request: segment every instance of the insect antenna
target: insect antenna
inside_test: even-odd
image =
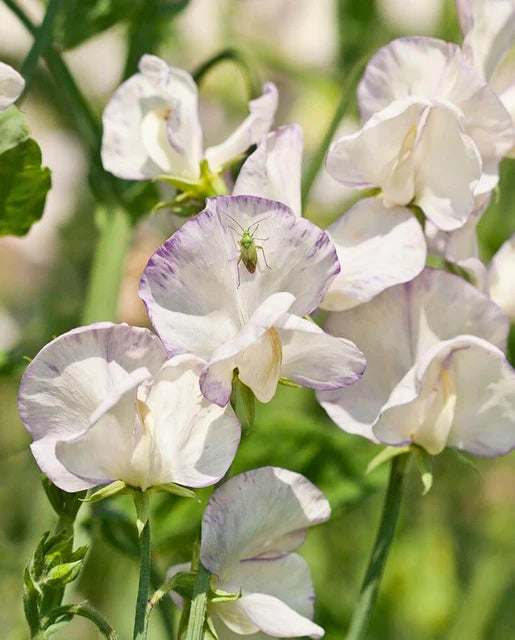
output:
[[[252,224],[248,227],[248,231],[250,232],[250,231],[254,226],[258,225],[262,222],[272,217],[272,215],[266,216],[268,217],[263,218]]]
[[[243,233],[245,230],[239,222],[230,215],[224,212],[224,216],[225,215],[231,219],[241,230]]]

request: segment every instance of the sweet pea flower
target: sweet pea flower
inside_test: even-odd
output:
[[[0,111],[4,110],[14,103],[22,92],[26,83],[23,78],[18,72],[8,65],[0,61]]]
[[[463,225],[475,207],[474,196],[491,191],[498,182],[498,162],[512,147],[515,136],[510,116],[496,95],[480,75],[469,66],[464,55],[456,45],[430,38],[399,38],[378,51],[368,64],[358,92],[363,126],[357,133],[339,138],[330,148],[326,167],[333,177],[348,186],[359,188],[380,187],[385,206],[416,204],[430,221],[441,230],[450,231]]]
[[[336,249],[341,271],[332,282],[321,304],[322,308],[330,310],[343,310],[369,300],[386,288],[413,279],[424,268],[426,257],[426,244],[421,226],[408,208],[394,207],[387,210],[379,198],[368,198],[357,203],[326,230]],[[303,146],[302,131],[299,125],[292,124],[267,134],[254,152],[243,165],[233,190],[233,195],[250,195],[270,198],[288,205],[296,215],[301,216],[301,163]]]
[[[253,144],[258,142],[262,134],[270,129],[277,106],[277,88],[269,82],[263,86],[263,96],[249,102],[250,114],[228,139],[203,151],[202,134],[198,110],[198,89],[191,75],[185,71],[171,67],[156,56],[144,55],[139,62],[139,72],[128,79],[119,87],[104,110],[103,119],[102,162],[106,170],[121,178],[136,180],[149,179],[164,174],[192,182],[198,181],[201,175],[200,164],[202,159],[207,160],[211,172],[218,173],[223,169],[224,165],[237,157]]]
[[[188,351],[207,361],[200,379],[200,387],[206,398],[222,406],[229,402],[234,370],[238,371],[239,379],[253,391],[258,400],[268,403],[274,395],[280,376],[315,389],[334,389],[350,385],[361,377],[366,362],[355,345],[346,340],[328,335],[314,323],[303,317],[317,308],[339,269],[336,253],[326,233],[278,202],[249,196],[221,197],[209,199],[205,210],[184,224],[149,260],[141,281],[140,294],[153,325],[171,355]],[[241,259],[241,234],[249,228],[258,247],[254,269],[247,269]]]
[[[220,640],[233,640],[241,635],[253,640],[308,636],[321,639],[325,631],[312,621],[314,613],[314,596],[308,565],[295,551],[304,542],[307,527],[326,521],[331,516],[329,503],[318,489],[301,474],[274,467],[263,467],[233,477],[213,493],[203,514],[200,554],[200,561],[211,572],[213,588],[230,593],[241,593],[241,597],[234,602],[210,603],[208,609]],[[171,574],[189,566],[182,565],[171,569]]]
[[[488,281],[490,298],[501,307],[510,318],[512,322],[515,322],[515,234],[513,234],[501,247],[494,256],[488,268]]]
[[[224,410],[208,402],[198,391],[198,382],[203,363],[192,355],[182,355],[167,361],[167,355],[158,337],[145,329],[103,322],[72,330],[57,338],[44,347],[29,365],[21,381],[18,406],[21,419],[34,439],[31,449],[41,470],[58,486],[66,491],[73,492],[120,480],[143,491],[154,486],[171,483],[193,487],[212,485],[225,474],[235,454],[240,434],[239,422],[230,408]]]
[[[374,441],[397,446],[415,443],[423,447],[431,454],[438,454],[446,447],[453,447],[484,456],[502,455],[515,446],[515,374],[503,354],[509,327],[507,316],[488,297],[459,277],[438,270],[426,269],[414,281],[386,290],[373,300],[346,312],[329,314],[325,328],[336,335],[343,331],[361,347],[368,358],[367,370],[361,382],[344,392],[318,393],[318,399],[336,424],[348,432],[362,435]]]
[[[515,63],[513,59],[515,38],[515,0],[457,0],[457,5],[461,28],[464,35],[463,50],[469,62],[497,94],[515,124]],[[515,158],[515,145],[507,155]]]

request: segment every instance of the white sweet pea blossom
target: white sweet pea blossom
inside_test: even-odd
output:
[[[4,110],[14,103],[24,89],[25,83],[24,79],[18,72],[8,65],[0,61],[0,111]]]
[[[501,247],[494,256],[488,268],[488,281],[490,296],[508,315],[513,323],[515,320],[515,234],[513,234]]]
[[[380,187],[386,206],[416,204],[423,210],[427,218],[440,229],[448,231],[461,227],[475,208],[474,196],[491,190],[498,181],[498,162],[512,147],[515,136],[510,116],[496,95],[477,72],[470,67],[458,46],[431,38],[417,37],[398,39],[379,50],[369,63],[359,87],[358,94],[363,126],[357,133],[337,139],[328,153],[327,168],[333,177],[350,187],[363,188]]]
[[[182,355],[167,361],[167,355],[158,337],[145,329],[107,323],[99,323],[70,331],[45,346],[29,365],[22,379],[19,394],[19,413],[24,424],[33,437],[32,451],[42,471],[60,488],[73,492],[120,480],[143,490],[156,485],[174,483],[191,487],[200,487],[214,484],[224,475],[235,454],[240,435],[239,422],[230,408],[224,410],[210,403],[199,393],[197,382],[204,363],[194,356]]]
[[[370,302],[348,311],[329,314],[325,328],[336,335],[343,331],[363,349],[369,363],[362,381],[344,392],[318,393],[318,399],[336,424],[348,432],[362,435],[376,442],[398,445],[415,442],[434,455],[448,445],[479,455],[502,455],[515,446],[515,375],[503,354],[509,326],[507,317],[488,297],[459,277],[438,270],[426,269],[413,282],[388,289]]]
[[[320,639],[325,631],[312,621],[314,613],[314,595],[308,565],[295,551],[304,542],[307,527],[326,521],[330,516],[330,505],[321,492],[301,474],[274,467],[264,467],[235,476],[215,491],[209,501],[203,516],[200,555],[201,562],[212,574],[213,587],[222,591],[243,594],[235,602],[209,603],[208,608],[220,640],[233,640],[242,636],[254,640],[309,636]],[[182,566],[173,568],[171,572],[186,568]]]
[[[405,208],[396,207],[386,211],[383,203],[377,197],[360,201],[326,230],[336,249],[340,265],[340,272],[333,281],[321,305],[322,309],[343,310],[369,300],[386,288],[413,279],[424,268],[426,257],[426,245],[422,229],[412,212]],[[301,127],[293,123],[270,133],[264,138],[256,150],[245,162],[236,181],[233,195],[250,195],[270,198],[288,205],[297,215],[301,216],[301,165],[303,144]]]
[[[144,55],[139,62],[139,72],[124,82],[117,90],[104,110],[103,121],[102,161],[105,169],[122,178],[138,180],[152,178],[164,174],[194,182],[200,179],[200,162],[205,157],[212,172],[217,173],[222,169],[224,164],[232,160],[261,138],[270,129],[277,106],[277,89],[271,82],[264,85],[262,96],[248,103],[250,114],[228,139],[203,151],[202,134],[198,110],[198,89],[191,75],[185,71],[171,67],[156,56]]]
[[[515,52],[513,48],[515,41],[515,0],[457,0],[457,5],[462,31],[464,35],[463,50],[469,62],[482,76],[497,94],[515,124],[515,62],[513,58]],[[515,158],[515,145],[507,155]]]
[[[339,268],[336,252],[326,233],[278,202],[249,196],[208,198],[206,209],[183,225],[149,260],[141,281],[140,292],[152,322],[170,354],[193,353],[207,362],[200,379],[201,392],[214,403],[224,406],[229,402],[234,369],[261,402],[268,402],[274,396],[279,378],[284,377],[314,389],[334,389],[350,385],[360,378],[366,362],[355,345],[346,340],[330,336],[304,317],[318,307]],[[249,270],[241,260],[240,240],[243,229],[250,229],[258,248],[255,267]]]

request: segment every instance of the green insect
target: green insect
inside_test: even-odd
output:
[[[263,247],[255,244],[255,240],[266,242],[269,238],[260,238],[256,236],[259,224],[270,217],[264,218],[251,225],[245,230],[238,221],[228,214],[226,214],[239,228],[239,230],[231,226],[227,227],[239,235],[238,244],[240,251],[240,256],[237,263],[238,277],[238,282],[237,286],[239,287],[241,282],[240,277],[239,266],[242,261],[250,275],[255,273],[258,260],[258,249],[262,252],[264,261],[267,268],[272,269],[267,261],[265,252]],[[251,230],[255,227],[254,231]]]

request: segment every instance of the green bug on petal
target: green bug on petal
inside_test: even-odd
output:
[[[226,214],[239,228],[239,230],[231,226],[227,227],[238,234],[238,244],[240,251],[240,256],[237,263],[238,277],[238,282],[237,286],[239,287],[241,282],[240,279],[239,265],[242,262],[249,273],[254,275],[258,261],[258,251],[259,249],[262,253],[266,268],[271,269],[270,265],[268,264],[263,246],[255,244],[255,240],[264,242],[269,238],[257,238],[256,234],[260,223],[269,218],[264,218],[252,224],[245,230],[238,221],[228,214]],[[255,227],[254,231],[251,230]]]

